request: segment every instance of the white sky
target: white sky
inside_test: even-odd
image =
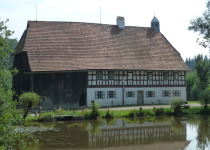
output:
[[[155,11],[155,15],[160,22],[160,31],[179,52],[184,60],[187,56],[192,58],[198,54],[209,54],[208,50],[201,47],[196,43],[196,39],[200,36],[198,34],[187,30],[190,20],[196,17],[201,16],[203,12],[206,8],[206,4],[207,0],[0,0],[0,14],[1,20],[6,20],[6,18],[9,18],[9,22],[7,23],[8,29],[15,31],[14,35],[11,37],[15,38],[20,39],[24,30],[25,30],[28,20],[35,20],[36,18],[35,3],[37,3],[37,21],[64,21],[83,22],[100,23],[100,6],[101,8],[101,23],[106,24],[116,24],[116,19],[117,15],[125,17],[125,26],[131,26],[150,27],[150,23],[154,16]]]

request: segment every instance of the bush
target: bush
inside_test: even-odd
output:
[[[23,119],[25,119],[30,108],[31,109],[33,107],[35,107],[41,100],[42,102],[42,97],[37,94],[33,92],[28,92],[21,94],[19,98],[19,99],[22,104],[23,105],[27,107],[27,108],[23,116]]]
[[[89,104],[91,111],[90,111],[86,113],[85,114],[85,118],[88,119],[95,119],[100,116],[100,111],[99,110],[101,106],[99,103],[94,103],[96,102]]]
[[[184,104],[184,103],[183,99],[179,97],[174,97],[176,98],[173,98],[170,104],[171,108],[174,110],[174,114],[178,114],[182,113],[180,106],[180,105]]]
[[[105,117],[104,115],[103,118],[113,118],[114,117],[113,112],[110,112],[109,109],[106,111]]]
[[[130,110],[130,111],[127,115],[126,113],[126,117],[140,117],[144,116],[144,113],[141,107],[140,106],[139,110],[135,109]]]
[[[165,114],[164,109],[162,108],[156,108],[154,105],[153,109],[153,113],[154,111],[155,116],[161,116]]]
[[[57,109],[55,110],[58,115],[64,115],[65,114],[65,110],[63,109]]]

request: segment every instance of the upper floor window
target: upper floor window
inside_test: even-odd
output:
[[[147,78],[148,80],[152,80],[152,72],[147,72]]]
[[[96,79],[98,80],[102,80],[103,75],[102,77],[103,74],[102,71],[97,71],[96,74]]]
[[[109,71],[108,74],[108,79],[110,80],[114,80],[114,71]]]
[[[174,80],[178,80],[178,72],[174,72]]]
[[[163,74],[163,78],[164,80],[168,80],[168,72],[164,72]]]

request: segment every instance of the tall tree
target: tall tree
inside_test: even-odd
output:
[[[193,31],[198,33],[203,36],[203,40],[197,39],[197,43],[205,48],[209,48],[209,53],[210,51],[210,0],[208,0],[206,4],[206,8],[207,8],[203,13],[203,15],[194,19],[193,18],[190,22],[191,25],[188,28],[189,31]]]
[[[193,30],[191,31],[198,32],[201,36],[202,34],[204,38],[209,38],[210,36],[210,0],[208,0],[206,4],[207,9],[203,12],[203,15],[197,18],[191,20],[190,23],[191,24],[188,28],[188,30]]]
[[[209,75],[208,74],[210,65],[208,64],[210,64],[207,57],[203,57],[203,55],[197,55],[199,56],[195,57],[195,61],[196,63],[194,67],[196,70],[197,75],[199,82],[200,92],[201,94],[201,90],[205,89],[207,87],[208,83],[208,79]]]

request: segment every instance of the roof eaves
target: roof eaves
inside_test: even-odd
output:
[[[25,28],[26,34],[26,35],[23,48],[21,49],[23,50],[17,51],[11,54],[13,56],[22,52],[24,52],[24,49],[27,42],[28,32],[29,32],[29,28],[27,28],[26,30]],[[16,49],[18,45],[17,45],[15,49]],[[23,32],[23,34],[24,34],[24,33]],[[22,36],[23,36],[23,35],[22,34]],[[20,42],[20,41],[19,40],[19,42]]]

